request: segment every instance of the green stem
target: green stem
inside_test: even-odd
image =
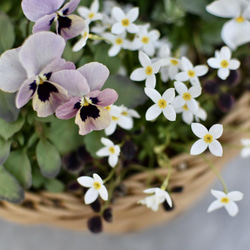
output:
[[[116,167],[114,167],[110,172],[108,176],[103,180],[103,184],[104,184],[112,178],[116,170]]]
[[[228,190],[224,181],[218,171],[214,165],[206,156],[202,155],[201,156],[208,165],[212,170],[218,178],[221,183],[223,187],[223,191],[226,193],[228,193]]]
[[[170,163],[171,162],[167,162],[168,168],[168,173],[166,178],[163,182],[161,186],[162,191],[163,190],[166,190],[167,187],[171,176],[172,171],[172,167]]]

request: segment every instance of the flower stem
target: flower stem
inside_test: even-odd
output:
[[[208,165],[212,170],[218,178],[221,183],[223,187],[223,191],[226,193],[228,193],[228,190],[224,181],[218,171],[214,165],[206,156],[202,155],[201,156]]]
[[[168,171],[167,177],[166,177],[161,186],[162,191],[163,190],[166,190],[167,187],[171,176],[172,171],[172,167],[169,161],[167,161]]]

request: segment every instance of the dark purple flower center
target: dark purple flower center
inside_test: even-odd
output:
[[[66,16],[62,16],[58,15],[58,34],[62,35],[61,34],[62,29],[69,29],[71,27],[72,21],[71,19]]]

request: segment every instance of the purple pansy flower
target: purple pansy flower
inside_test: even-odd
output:
[[[56,116],[61,119],[69,119],[75,116],[75,122],[79,127],[79,134],[84,135],[91,132],[93,130],[100,130],[104,129],[110,125],[111,119],[109,112],[106,107],[112,104],[117,100],[118,96],[115,90],[107,88],[101,91],[101,89],[109,74],[107,67],[100,63],[93,62],[84,65],[77,70],[81,76],[81,81],[74,78],[74,84],[68,90],[70,95],[72,95],[71,99],[67,102],[58,107],[56,111]],[[66,80],[60,83],[67,89],[68,83],[67,79],[61,77]]]
[[[62,71],[68,76],[70,80],[80,73],[75,70],[75,66],[72,62],[67,62],[63,59],[61,57],[65,47],[65,42],[63,38],[51,32],[44,31],[31,35],[20,48],[6,51],[0,58],[0,89],[6,92],[14,92],[18,91],[16,98],[16,105],[19,109],[26,104],[31,99],[33,99],[33,108],[37,111],[37,115],[41,117],[45,117],[54,113],[56,108],[63,103],[68,100],[68,92],[64,87],[60,85],[60,75]]]
[[[22,0],[22,7],[24,14],[27,18],[36,23],[33,27],[33,33],[41,31],[49,31],[52,24],[54,21],[56,24],[56,30],[58,34],[62,36],[65,40],[70,39],[80,34],[85,27],[85,23],[83,19],[79,16],[71,14],[77,7],[80,1],[81,0],[72,0],[68,2],[62,6],[65,0]]]

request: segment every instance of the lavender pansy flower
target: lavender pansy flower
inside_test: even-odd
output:
[[[110,125],[111,119],[109,112],[106,107],[114,103],[118,99],[118,94],[112,89],[107,88],[101,91],[101,89],[109,74],[107,67],[102,64],[96,62],[92,62],[84,65],[78,69],[82,79],[71,81],[75,85],[70,87],[69,94],[72,96],[70,100],[57,108],[56,112],[56,116],[61,119],[69,119],[75,116],[75,122],[79,127],[79,134],[84,135],[91,132],[93,130],[100,130],[104,129]],[[66,80],[61,83],[63,87],[68,88],[68,81]]]
[[[56,25],[56,30],[58,34],[62,36],[66,40],[75,37],[81,33],[85,26],[84,20],[80,17],[71,13],[76,9],[80,1],[81,0],[72,0],[68,2],[62,6],[65,0],[22,0],[22,7],[24,14],[27,18],[36,23],[33,27],[33,33],[41,31],[47,31],[49,30],[54,21]]]
[[[44,31],[31,35],[20,48],[7,51],[0,57],[0,89],[6,92],[14,92],[18,91],[16,98],[16,105],[19,109],[26,104],[31,99],[33,99],[33,108],[37,111],[37,115],[41,117],[45,117],[53,114],[56,108],[63,103],[68,100],[68,92],[64,87],[60,85],[60,79],[55,72],[65,71],[71,80],[77,74],[78,74],[73,63],[67,62],[61,58],[65,46],[65,42],[63,38],[51,32]]]

